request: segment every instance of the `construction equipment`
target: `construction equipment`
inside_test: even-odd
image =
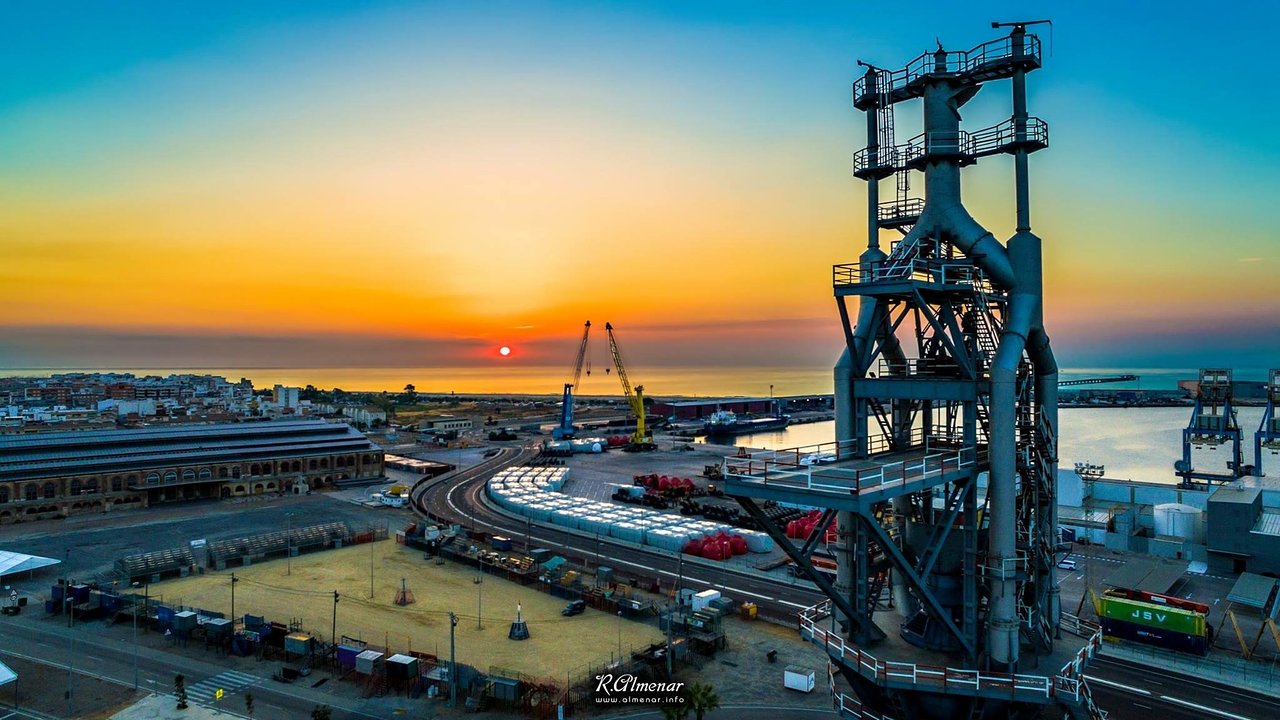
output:
[[[643,385],[637,385],[633,391],[628,379],[623,361],[618,348],[611,323],[606,322],[606,330],[609,347],[618,376],[621,381],[626,398],[636,419],[636,431],[631,435],[629,444],[623,448],[628,451],[644,451],[657,449],[652,437],[646,426],[646,413],[643,400]]]
[[[590,321],[585,321],[584,330],[579,346],[571,382],[564,385],[562,405],[559,426],[552,431],[553,438],[557,440],[572,439],[575,435],[576,430],[573,425],[573,393],[580,379],[588,344],[589,333],[591,325]]]

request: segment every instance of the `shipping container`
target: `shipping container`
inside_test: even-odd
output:
[[[1205,635],[1191,635],[1160,628],[1117,620],[1103,617],[1101,621],[1102,633],[1107,637],[1143,643],[1175,651],[1203,656],[1208,653],[1209,641]]]
[[[791,689],[806,693],[812,692],[815,686],[815,671],[811,669],[794,666],[787,666],[784,671],[784,688]]]
[[[1205,627],[1205,615],[1190,611],[1159,604],[1136,601],[1104,594],[1098,598],[1098,616],[1103,618],[1168,630],[1176,633],[1204,637],[1206,633]]]

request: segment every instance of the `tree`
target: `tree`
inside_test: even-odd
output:
[[[695,683],[690,687],[687,702],[691,706],[697,720],[703,720],[706,713],[720,707],[720,699],[712,686],[707,683]]]
[[[246,709],[246,713],[250,719],[252,718],[254,713],[254,696],[250,693],[246,692],[244,696],[244,701]]]
[[[185,686],[185,676],[182,674],[177,674],[174,680],[175,694],[177,701],[177,709],[188,709],[187,698],[187,694]]]
[[[404,391],[407,398],[407,402],[411,404],[416,403],[417,399],[416,388],[411,382],[404,387]]]
[[[330,707],[326,705],[317,705],[311,713],[311,720],[331,720],[332,712]]]
[[[660,709],[663,720],[684,720],[688,717],[690,710],[689,706],[682,700],[679,704],[662,706]]]

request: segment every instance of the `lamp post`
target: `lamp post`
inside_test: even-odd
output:
[[[376,538],[376,535],[371,538],[369,543],[370,549],[369,562],[370,578],[369,597],[371,600],[374,596],[374,546]]]
[[[291,528],[292,519],[294,512],[286,513],[287,529],[287,575],[291,575],[291,560],[293,553],[292,537]]]
[[[335,669],[336,672],[338,640],[336,633],[336,613],[340,596],[338,590],[333,591],[333,610],[331,630],[331,641],[333,646]]]
[[[618,642],[618,654],[619,668],[622,664],[622,611],[620,610],[616,612],[618,620],[617,622]]]
[[[477,629],[482,630],[482,591],[484,582],[482,574],[477,576],[476,581],[478,592],[477,615]]]
[[[134,647],[134,686],[135,692],[139,687],[139,650],[137,634],[137,621],[138,609],[136,599],[136,592],[132,594],[133,643]],[[138,583],[134,582],[131,586],[136,590]]]
[[[458,685],[455,654],[455,630],[457,623],[457,616],[452,612],[449,613],[450,627],[450,667],[449,674],[450,688],[449,707],[456,707],[456,700]]]
[[[66,695],[67,705],[67,717],[73,717],[72,707],[73,701],[73,676],[74,654],[74,633],[68,633],[68,670]],[[64,601],[68,607],[71,615],[71,620],[73,624],[74,606],[73,598],[69,595],[65,595]]]
[[[231,583],[231,612],[232,630],[234,631],[236,622],[235,605],[235,586],[238,581],[238,579],[233,572],[230,577]]]

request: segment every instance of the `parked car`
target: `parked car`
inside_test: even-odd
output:
[[[1073,571],[1077,569],[1079,565],[1076,561],[1068,558],[1061,561],[1057,564],[1057,568],[1069,571]]]
[[[571,616],[581,614],[585,611],[586,605],[585,601],[581,600],[576,600],[568,603],[562,611],[562,616]]]

